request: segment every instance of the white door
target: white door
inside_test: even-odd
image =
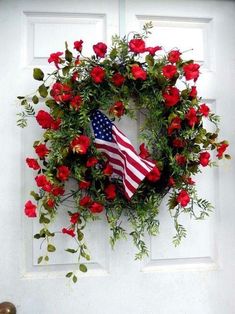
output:
[[[104,41],[110,44],[111,35],[119,32],[123,34],[133,30],[139,30],[144,22],[152,19],[154,26],[152,37],[155,45],[163,45],[167,50],[176,46],[182,50],[195,49],[187,53],[187,57],[196,59],[202,66],[202,74],[198,83],[200,96],[222,117],[221,128],[221,139],[226,138],[230,143],[230,154],[234,156],[235,109],[234,105],[235,91],[234,85],[235,65],[235,37],[233,33],[235,26],[235,4],[231,1],[203,1],[105,0],[101,1],[89,0],[84,1],[62,0],[33,1],[1,0],[0,5],[0,37],[1,41],[0,58],[1,67],[0,110],[1,141],[0,226],[0,302],[11,301],[16,305],[18,314],[66,314],[70,313],[93,314],[235,314],[235,230],[234,226],[235,214],[234,206],[235,200],[233,181],[235,174],[234,162],[221,162],[219,170],[208,169],[205,175],[198,178],[200,195],[211,201],[215,206],[214,212],[208,220],[197,222],[185,217],[181,219],[188,231],[187,237],[177,249],[170,243],[174,234],[173,224],[163,204],[160,212],[161,232],[159,237],[146,240],[150,246],[150,257],[141,262],[134,261],[135,250],[130,240],[117,243],[115,251],[110,250],[108,240],[109,233],[105,220],[91,224],[87,233],[87,240],[92,253],[92,259],[88,266],[88,273],[80,277],[76,285],[69,284],[64,277],[65,273],[74,267],[74,261],[66,256],[62,250],[57,252],[47,265],[37,265],[37,258],[40,254],[40,243],[31,240],[37,225],[23,216],[23,205],[28,196],[33,178],[24,165],[25,157],[32,152],[32,141],[41,134],[32,122],[29,130],[22,131],[16,127],[16,114],[19,110],[15,100],[16,96],[33,92],[35,86],[31,78],[33,67],[39,66],[48,72],[47,58],[50,53],[62,49],[65,39],[70,43],[81,38],[87,42],[87,54],[93,43]],[[137,135],[132,132],[128,135],[135,141]],[[59,243],[65,240],[58,238]]]

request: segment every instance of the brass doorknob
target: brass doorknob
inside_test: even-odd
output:
[[[16,308],[12,303],[8,302],[2,302],[4,303],[0,303],[0,314],[16,314]]]

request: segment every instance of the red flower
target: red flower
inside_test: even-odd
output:
[[[82,189],[88,189],[90,187],[91,183],[92,182],[88,181],[82,180],[84,181],[80,181],[79,184],[79,188]]]
[[[51,129],[56,130],[58,130],[60,126],[62,120],[59,118],[55,119],[57,120],[54,119],[52,120],[51,125]]]
[[[38,175],[40,176],[36,176],[35,179],[36,182],[38,187],[41,187],[44,191],[49,192],[51,192],[52,188],[52,184],[48,181],[45,175]]]
[[[163,94],[163,98],[165,99],[165,103],[167,107],[171,107],[175,105],[179,102],[180,98],[179,90],[176,87],[168,86]]]
[[[70,221],[72,225],[73,223],[73,225],[77,223],[79,219],[80,215],[80,213],[73,213],[70,217]]]
[[[88,149],[90,145],[90,141],[89,137],[88,137],[84,135],[80,135],[73,139],[71,143],[72,144],[70,144],[73,151],[75,154],[75,152],[79,154],[86,154]]]
[[[77,110],[81,107],[82,101],[82,97],[79,95],[74,96],[71,100],[70,103],[70,104],[73,109]]]
[[[95,166],[98,162],[98,159],[95,157],[93,156],[89,158],[86,163],[86,167],[91,167]]]
[[[218,155],[217,153],[216,158],[217,156],[220,160],[223,156],[223,154],[229,145],[227,143],[224,143],[220,144],[217,148]]]
[[[60,196],[58,195],[62,196],[63,195],[65,191],[62,187],[58,186],[54,186],[52,189],[51,193],[55,196]]]
[[[132,39],[131,41],[130,39],[129,45],[130,51],[136,53],[144,53],[145,51],[145,42],[141,39]]]
[[[187,119],[188,121],[189,126],[194,127],[196,123],[198,123],[197,113],[195,109],[194,108],[190,108],[188,112],[186,113],[185,117],[186,121]]]
[[[72,75],[72,79],[73,81],[77,81],[79,77],[79,74],[76,70]],[[78,62],[79,62],[79,60],[75,61]]]
[[[193,98],[196,98],[197,94],[197,91],[196,86],[192,86],[191,89],[189,96]]]
[[[118,87],[120,87],[122,84],[123,86],[123,84],[125,80],[125,77],[120,73],[118,72],[114,74],[111,80],[114,85]]]
[[[183,148],[185,144],[185,141],[180,138],[176,138],[172,141],[174,142],[172,143],[174,147],[181,148]]]
[[[92,202],[92,201],[91,197],[87,196],[84,196],[84,197],[80,199],[79,204],[80,206],[85,207],[89,206]]]
[[[123,102],[119,101],[117,101],[117,103],[116,101],[110,109],[109,112],[115,116],[119,118],[125,113],[125,108]]]
[[[195,180],[194,182],[191,177],[189,177],[185,179],[185,182],[190,185],[194,185],[195,184]]]
[[[175,75],[177,73],[177,69],[176,66],[172,65],[166,65],[162,67],[162,72],[164,77],[170,79],[172,79]]]
[[[64,165],[60,166],[57,169],[57,178],[62,181],[64,181],[68,180],[68,178],[70,174],[70,169],[66,166],[62,166]]]
[[[36,154],[41,158],[44,158],[50,151],[46,146],[45,144],[37,144],[39,145],[35,146],[35,150]]]
[[[154,56],[157,51],[162,50],[162,47],[158,46],[154,46],[156,47],[148,47],[144,50],[147,52],[149,52],[150,55]]]
[[[160,178],[161,174],[158,168],[157,167],[156,165],[152,170],[152,171],[148,173],[146,177],[149,181],[154,182],[158,181]]]
[[[83,47],[83,40],[78,40],[80,41],[75,41],[74,44],[74,49],[75,49],[79,52],[81,52]]]
[[[199,70],[200,66],[199,64],[195,64],[191,63],[192,64],[185,65],[184,64],[183,69],[186,80],[190,80],[193,79],[194,81],[194,82],[198,79],[199,75]]]
[[[210,109],[206,104],[201,104],[199,110],[199,111],[203,116],[207,117],[209,115]]]
[[[185,156],[180,154],[176,154],[175,159],[177,163],[181,166],[185,165],[187,161]]]
[[[30,217],[31,218],[37,217],[36,209],[36,205],[34,205],[30,200],[26,202],[25,205],[24,211],[26,216]]]
[[[49,56],[48,61],[49,63],[54,62],[55,66],[59,69],[59,68],[58,64],[62,61],[60,57],[62,54],[63,56],[63,52],[58,52],[50,54],[50,58]]]
[[[93,81],[97,84],[99,84],[103,82],[105,77],[106,72],[105,71],[102,67],[98,66],[97,66],[93,67],[93,68],[90,73],[91,76]]]
[[[108,176],[112,175],[113,171],[113,167],[109,164],[107,164],[103,170],[103,174]]]
[[[116,186],[113,184],[109,184],[104,190],[106,197],[109,200],[114,200],[116,197]]]
[[[171,176],[168,181],[168,185],[171,186],[175,186],[175,181],[173,177]]]
[[[92,213],[101,213],[103,211],[104,207],[101,203],[95,202],[89,207],[89,208]]]
[[[201,152],[200,155],[199,160],[200,164],[204,167],[208,165],[210,160],[209,161],[210,157],[210,153],[208,152]]]
[[[54,200],[49,198],[46,203],[48,207],[53,208],[55,205],[55,201]]]
[[[104,43],[100,42],[95,45],[93,45],[93,49],[97,57],[99,57],[103,58],[105,55],[107,51],[107,45]]]
[[[139,147],[140,151],[139,156],[144,159],[148,158],[150,155],[150,154],[144,143],[142,143]]]
[[[134,79],[146,80],[147,76],[146,70],[145,72],[142,68],[143,67],[137,66],[139,65],[136,65],[132,66],[131,70],[132,76],[133,74]]]
[[[71,236],[71,237],[75,237],[75,234],[73,229],[71,229],[63,228],[62,231],[63,234],[67,234]]]
[[[72,90],[71,87],[65,84],[63,84],[59,82],[53,84],[50,94],[54,98],[56,102],[66,102],[70,100],[72,96],[71,93]]]
[[[36,159],[32,158],[26,158],[26,162],[30,169],[31,168],[35,170],[39,170],[40,169],[40,165],[38,163]]]
[[[171,123],[168,128],[168,135],[171,135],[174,131],[175,130],[180,129],[181,127],[181,122],[182,122],[180,118],[178,117],[176,117],[172,119]]]
[[[190,202],[190,198],[186,190],[180,190],[182,191],[178,194],[177,198],[177,202],[183,207],[188,206],[186,205]]]
[[[169,52],[168,57],[168,61],[171,63],[175,63],[179,61],[180,59],[181,52],[178,50],[173,50]]]
[[[47,129],[51,128],[51,124],[53,119],[51,115],[47,112],[43,110],[39,110],[39,111],[36,116],[36,119],[38,123],[43,129]]]

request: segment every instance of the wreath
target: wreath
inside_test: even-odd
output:
[[[145,39],[149,36],[152,25],[148,23],[143,28],[143,33],[132,33],[132,38],[114,36],[112,47],[107,51],[106,43],[100,42],[93,46],[94,54],[89,58],[82,55],[83,40],[74,41],[74,54],[70,51],[66,42],[65,52],[57,52],[50,55],[48,62],[55,65],[55,70],[46,77],[41,69],[34,67],[33,78],[41,82],[36,92],[28,96],[18,96],[23,110],[19,113],[18,126],[27,127],[27,117],[34,117],[44,131],[41,139],[35,141],[33,145],[37,157],[26,157],[26,164],[36,172],[35,180],[38,190],[30,193],[34,201],[28,200],[25,204],[24,212],[29,217],[37,217],[43,228],[33,237],[44,242],[45,254],[38,258],[38,263],[49,260],[49,253],[56,251],[53,239],[57,233],[51,230],[51,225],[68,200],[73,201],[72,209],[68,210],[68,223],[59,231],[75,239],[74,246],[66,249],[68,254],[78,254],[78,269],[83,272],[88,271],[84,261],[91,259],[84,237],[84,230],[88,222],[97,220],[104,211],[111,231],[110,242],[113,248],[116,240],[128,236],[121,223],[121,216],[125,215],[131,226],[131,236],[138,250],[135,256],[138,260],[149,253],[144,241],[145,232],[154,237],[159,231],[158,208],[167,194],[169,213],[173,220],[176,232],[173,238],[174,245],[178,245],[187,232],[178,219],[181,213],[185,213],[197,219],[202,219],[209,215],[213,205],[197,196],[195,181],[191,177],[202,171],[204,167],[216,165],[210,152],[214,150],[218,159],[231,157],[225,151],[228,146],[227,141],[218,141],[218,118],[197,94],[196,82],[199,77],[200,65],[191,60],[185,62],[182,52],[177,49],[166,52],[161,46],[147,47]],[[126,115],[130,119],[138,119],[141,114],[143,122],[139,131],[141,143],[138,153],[125,134],[115,125],[115,120],[119,120]],[[214,132],[207,131],[204,126],[205,118],[214,124]],[[77,271],[71,271],[66,276],[77,282]],[[44,109],[35,110],[37,103],[43,103]],[[73,188],[68,190],[68,182],[73,183]],[[178,86],[179,81],[183,89]]]

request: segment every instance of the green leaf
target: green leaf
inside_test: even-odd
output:
[[[79,267],[80,271],[83,272],[87,272],[87,268],[85,264],[80,264]]]
[[[70,67],[68,66],[64,66],[66,67],[62,68],[62,72],[65,77],[68,73],[69,75]]]
[[[50,244],[48,244],[47,249],[48,252],[55,252],[56,251],[56,247],[54,245]]]
[[[40,239],[42,236],[41,235],[37,233],[37,234],[34,235],[35,240],[36,239]]]
[[[39,102],[39,99],[35,94],[32,98],[33,103],[36,104]]]
[[[45,105],[49,107],[50,108],[54,108],[52,107],[56,106],[57,102],[56,104],[55,100],[51,99],[47,99],[49,100],[46,100],[45,104],[47,104]]]
[[[72,279],[75,284],[77,281],[77,276],[74,275]]]
[[[41,199],[38,193],[35,193],[33,190],[32,192],[31,190],[30,195],[34,197],[33,198],[37,201]]]
[[[68,249],[65,250],[65,251],[73,254],[77,252],[78,250],[68,248]]]
[[[68,272],[66,275],[67,278],[70,278],[73,274],[73,272]]]
[[[67,48],[65,52],[65,57],[66,61],[71,62],[72,60],[73,55],[72,52],[70,52]]]
[[[79,230],[77,230],[77,237],[79,241],[82,241],[83,237],[84,239],[84,234]]]
[[[38,259],[37,263],[40,264],[42,262],[43,258],[43,256],[40,256]]]
[[[39,86],[38,91],[41,97],[46,98],[48,94],[48,91],[45,85],[43,84]]]
[[[49,260],[49,256],[45,256],[44,259],[44,260],[48,262]]]
[[[24,96],[17,96],[17,99],[21,100],[25,98]]]
[[[34,68],[33,71],[33,76],[35,80],[42,81],[44,77],[44,74],[41,69],[37,68]]]

